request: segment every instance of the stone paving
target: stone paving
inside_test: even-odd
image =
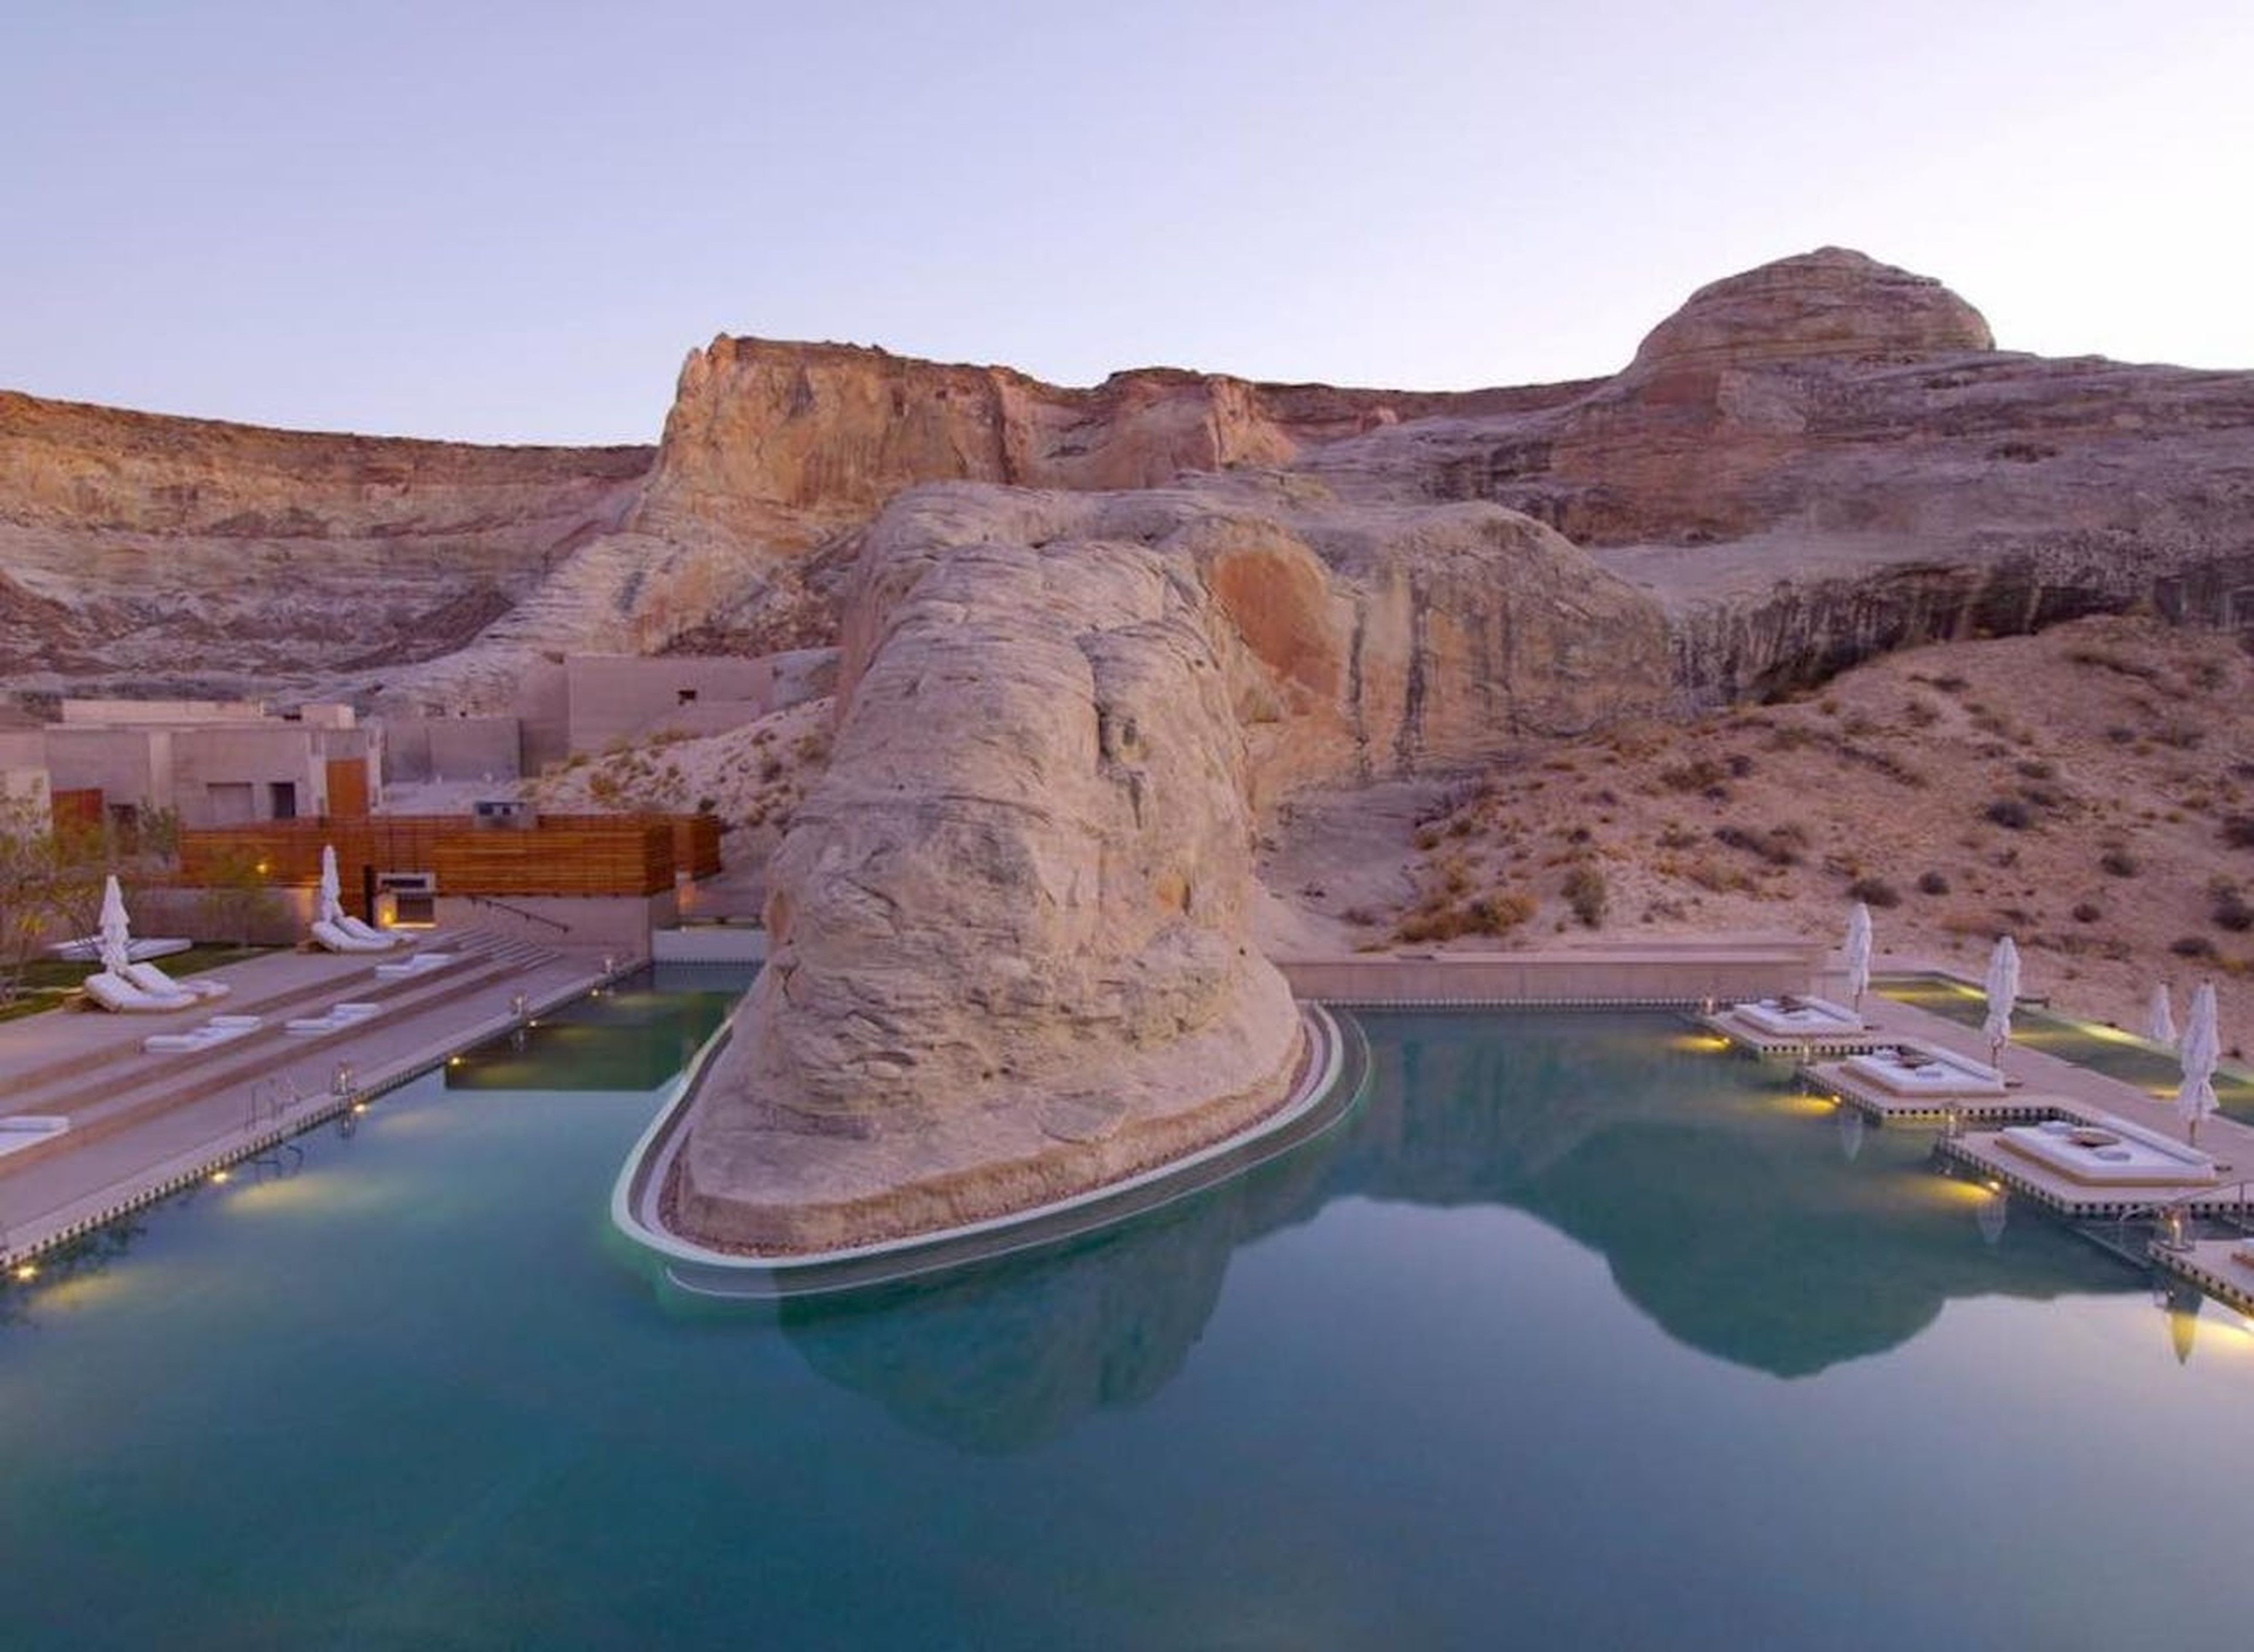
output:
[[[582,994],[604,978],[604,956],[584,949],[545,948],[474,931],[427,940],[419,950],[446,953],[452,961],[422,976],[388,980],[374,970],[383,956],[281,952],[208,972],[231,987],[228,997],[197,1008],[161,1014],[52,1012],[0,1024],[0,1113],[69,1116],[69,1130],[0,1158],[0,1266],[13,1266],[53,1242],[236,1160],[515,1023],[517,994],[532,1016]],[[260,1015],[262,1027],[239,1041],[194,1053],[146,1054],[141,1041],[154,1032],[187,1030],[214,1013]],[[364,1020],[312,1037],[284,1032],[287,1019],[312,1018],[337,1002],[374,1002],[382,1008]],[[348,1090],[336,1088],[340,1063],[352,1070]]]

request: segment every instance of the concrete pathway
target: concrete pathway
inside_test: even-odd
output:
[[[518,993],[533,1016],[578,996],[604,979],[600,954],[550,949],[473,932],[432,940],[424,949],[450,953],[454,962],[424,976],[393,981],[375,975],[374,958],[284,952],[209,972],[232,987],[229,996],[197,1010],[156,1015],[52,1012],[0,1025],[0,1113],[70,1116],[72,1129],[34,1147],[0,1156],[0,1267],[13,1267],[41,1250],[239,1159],[514,1024]],[[140,1041],[151,1032],[186,1030],[214,1012],[260,1014],[268,1024],[242,1041],[192,1054],[148,1054]],[[282,1024],[345,1000],[382,1004],[378,1014],[335,1032],[310,1037],[285,1032]],[[351,1068],[350,1089],[335,1088],[340,1063]]]

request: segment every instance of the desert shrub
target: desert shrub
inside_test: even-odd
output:
[[[2055,768],[2051,763],[2040,760],[2023,760],[2015,764],[2016,773],[2026,779],[2039,781],[2047,781],[2055,777]]]
[[[1502,892],[1475,899],[1467,905],[1466,913],[1477,927],[1486,933],[1500,934],[1516,928],[1530,919],[1537,909],[1537,902],[1530,896],[1520,892]]]
[[[1848,887],[1848,895],[1872,907],[1887,908],[1900,905],[1900,895],[1886,879],[1874,876],[1866,876],[1855,879]]]
[[[2163,745],[2180,750],[2195,749],[2204,738],[2205,730],[2197,721],[2188,718],[2173,718],[2154,732],[2152,738]]]
[[[1662,786],[1677,792],[1699,792],[1707,790],[1721,782],[1726,771],[1712,758],[1701,757],[1690,762],[1661,770],[1658,778]]]
[[[2242,933],[2254,927],[2254,906],[2250,906],[2241,892],[2234,888],[2225,888],[2214,894],[2209,914],[2211,920],[2219,928],[2233,933]]]
[[[1418,828],[1412,837],[1413,845],[1419,850],[1430,850],[1441,841],[1441,834],[1438,829],[1430,825]]]
[[[1747,752],[1732,752],[1726,760],[1727,773],[1733,778],[1746,778],[1753,773],[1755,766],[1754,758]]]
[[[2208,938],[2199,935],[2186,935],[2179,938],[2170,944],[2169,951],[2176,956],[2194,959],[2212,959],[2216,955],[2216,948]]]
[[[1787,866],[1800,863],[1806,841],[1805,832],[1796,824],[1784,824],[1760,834],[1739,826],[1726,824],[1714,829],[1713,838],[1727,846],[1754,855],[1774,865]]]
[[[1930,896],[1946,895],[1950,890],[1950,884],[1945,875],[1936,870],[1928,870],[1919,877],[1916,886],[1920,892]]]
[[[2125,878],[2136,876],[2139,871],[2138,864],[2134,858],[2124,847],[2114,846],[2107,849],[2100,855],[2097,864],[2101,871],[2110,876]]]
[[[2225,817],[2220,823],[2219,835],[2227,846],[2234,848],[2254,848],[2254,816],[2233,815]]]
[[[1577,919],[1586,928],[1594,928],[1602,925],[1607,897],[1606,879],[1600,868],[1585,864],[1575,867],[1566,875],[1561,892]]]
[[[2014,830],[2025,830],[2032,824],[2033,816],[2027,804],[2022,799],[2007,797],[1993,800],[1984,811],[1984,817],[1992,823]]]
[[[1904,704],[1903,717],[1913,727],[1922,728],[1930,727],[1940,717],[1939,709],[1929,701],[1914,696]]]
[[[1670,822],[1661,831],[1656,841],[1662,850],[1677,850],[1687,849],[1700,841],[1699,833],[1679,822]]]
[[[1965,678],[1952,675],[1944,675],[1926,679],[1931,687],[1944,693],[1960,694],[1970,685]]]
[[[2076,904],[2071,910],[2071,915],[2076,921],[2082,923],[2093,923],[2101,920],[2104,914],[2101,909],[2093,902],[2084,901]]]

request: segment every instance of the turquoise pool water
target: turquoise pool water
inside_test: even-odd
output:
[[[2040,1007],[2021,1004],[2014,1012],[2012,1038],[2015,1046],[2046,1053],[2135,1086],[2157,1097],[2173,1100],[2181,1082],[2181,1064],[2177,1057],[2112,1028],[2056,1014]],[[1936,976],[1878,976],[1872,985],[1880,994],[1971,1027],[1984,1025],[1987,1002],[1980,990]],[[2214,1082],[2219,1109],[2228,1116],[2254,1124],[2254,1084],[2242,1072],[2227,1069],[2217,1073]]]
[[[606,1235],[608,1186],[655,1098],[621,1091],[448,1089],[438,1074],[383,1099],[350,1137],[317,1132],[295,1177],[233,1181],[147,1214],[103,1266],[0,1301],[0,1639],[13,1647],[2054,1647],[2235,1643],[2242,1629],[2246,1465],[2254,1462],[2254,1342],[2233,1315],[2166,1313],[2140,1277],[2063,1231],[1928,1172],[1920,1135],[1848,1130],[1791,1095],[1774,1069],[1703,1051],[1666,1017],[1370,1017],[1372,1088],[1352,1121],[1298,1154],[1070,1251],[870,1298],[723,1309],[669,1295]]]

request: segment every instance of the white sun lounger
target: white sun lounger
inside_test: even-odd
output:
[[[197,998],[214,998],[227,996],[230,990],[228,984],[199,976],[176,980],[154,963],[144,962],[130,962],[122,973],[124,978],[152,996],[186,993]]]
[[[102,971],[89,975],[81,985],[89,998],[105,1009],[121,1012],[171,1012],[196,1006],[202,1001],[192,994],[181,993],[175,996],[157,996],[112,973]]]
[[[311,933],[315,942],[326,949],[335,953],[355,954],[390,951],[393,944],[388,939],[365,940],[355,936],[338,925],[326,920],[317,920],[311,927]]]
[[[408,942],[409,937],[380,930],[349,914],[344,914],[332,920],[334,926],[354,939],[388,948]]]

